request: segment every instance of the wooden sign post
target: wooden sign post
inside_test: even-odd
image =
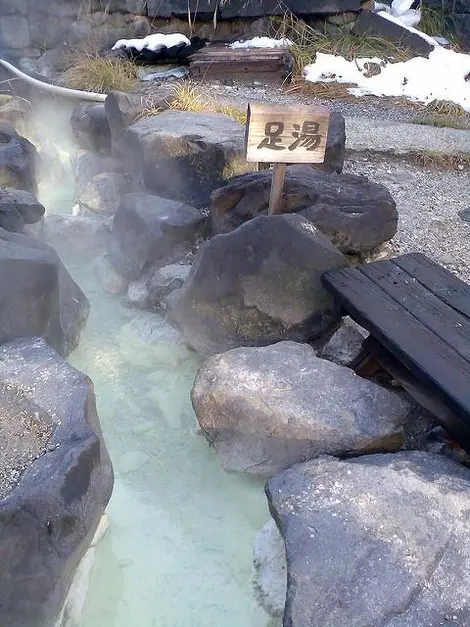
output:
[[[270,196],[269,215],[280,212],[286,169],[286,164],[317,163],[323,163],[325,154],[329,122],[329,110],[323,106],[285,105],[257,102],[248,104],[245,140],[246,158],[248,162],[260,163],[264,162],[274,164]]]

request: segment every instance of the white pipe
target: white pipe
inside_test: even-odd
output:
[[[0,58],[0,65],[2,66],[16,76],[22,79],[27,83],[37,88],[55,95],[67,98],[84,100],[96,102],[105,102],[108,94],[103,94],[66,88],[38,80],[21,71],[6,61]]]

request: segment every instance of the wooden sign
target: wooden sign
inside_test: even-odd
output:
[[[256,102],[248,104],[245,140],[246,158],[248,162],[263,163],[274,163],[269,213],[278,213],[281,202],[285,176],[286,164],[317,163],[323,163],[325,155],[329,123],[329,111],[325,106],[291,105],[293,106]]]

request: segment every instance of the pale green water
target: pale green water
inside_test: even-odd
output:
[[[108,510],[110,526],[98,549],[81,627],[267,627],[269,620],[254,598],[251,584],[252,546],[256,534],[269,518],[262,482],[226,473],[220,467],[214,452],[203,438],[193,433],[193,415],[189,394],[199,362],[194,355],[187,355],[147,345],[137,339],[120,342],[122,327],[140,312],[125,308],[117,300],[106,297],[96,283],[89,258],[76,263],[63,257],[70,271],[91,301],[91,314],[77,350],[71,355],[70,362],[91,377],[95,386],[99,415],[116,474],[115,490]]]

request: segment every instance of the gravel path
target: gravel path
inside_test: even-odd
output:
[[[362,175],[386,186],[396,201],[399,214],[399,226],[397,234],[393,240],[383,248],[383,254],[400,254],[408,252],[422,252],[457,274],[464,280],[470,283],[470,224],[459,217],[460,211],[470,208],[470,173],[465,171],[429,169],[409,164],[405,159],[395,159],[391,160],[384,156],[354,155],[348,159],[345,165],[345,172]]]

